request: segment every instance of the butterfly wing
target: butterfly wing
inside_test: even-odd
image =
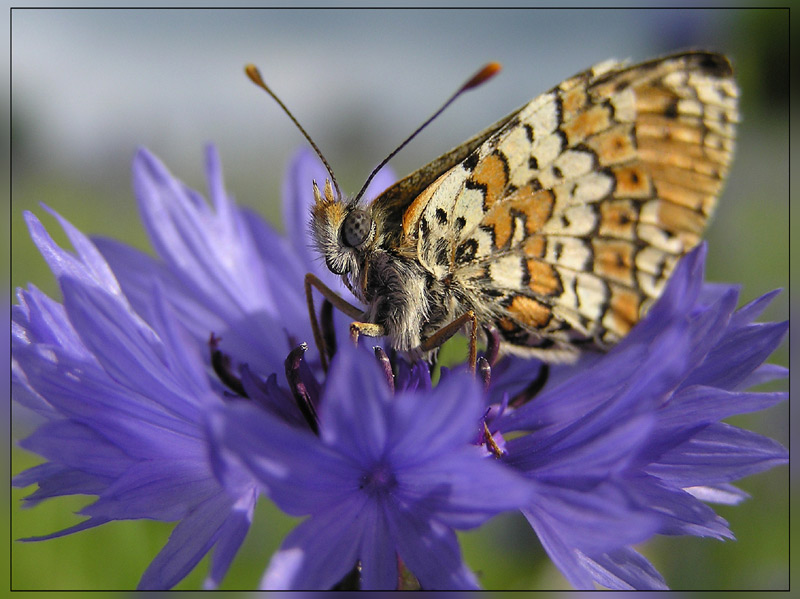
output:
[[[403,213],[404,243],[415,245],[418,259],[439,281],[450,276],[465,290],[482,322],[494,322],[511,351],[559,359],[574,353],[581,344],[605,347],[624,336],[660,294],[677,260],[699,242],[731,162],[737,116],[737,90],[728,60],[719,55],[695,51],[631,66],[608,61],[573,77],[510,115],[463,159],[423,189]]]

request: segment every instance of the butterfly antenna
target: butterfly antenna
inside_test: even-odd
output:
[[[401,150],[415,137],[457,99],[461,94],[482,84],[498,73],[502,68],[500,64],[496,62],[491,62],[484,66],[455,92],[436,112],[425,121],[406,139],[377,166],[373,170],[354,199],[356,203],[365,192],[370,183],[377,173]]]
[[[329,164],[315,143],[290,111],[271,89],[264,82],[256,66],[248,63],[245,67],[245,72],[251,81],[266,92],[272,97],[288,116],[305,138],[314,150],[324,165],[329,175],[336,190],[338,196],[341,197],[341,192],[332,170]]]

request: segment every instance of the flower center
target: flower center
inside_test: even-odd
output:
[[[397,485],[397,480],[389,464],[383,462],[379,462],[369,471],[364,474],[361,478],[359,488],[371,495],[384,495],[391,492]]]

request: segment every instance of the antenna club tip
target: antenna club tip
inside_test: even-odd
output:
[[[482,84],[494,76],[502,70],[502,65],[498,62],[491,62],[487,64],[479,71],[466,83],[464,85],[462,89],[464,91],[474,88]]]
[[[244,70],[246,74],[255,84],[263,87],[264,83],[259,71],[257,67],[253,63],[249,63],[245,65]]]

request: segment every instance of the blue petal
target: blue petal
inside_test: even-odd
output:
[[[788,330],[788,322],[778,323],[752,324],[732,331],[725,335],[718,345],[709,353],[705,360],[686,380],[685,385],[701,384],[729,389],[735,388],[757,368],[778,346]]]
[[[629,491],[637,496],[640,504],[658,516],[661,522],[658,533],[670,535],[690,535],[710,537],[721,539],[733,537],[725,520],[691,494],[680,488],[675,488],[654,477],[648,476],[635,476],[628,487]]]
[[[211,548],[219,537],[221,530],[225,525],[230,511],[232,500],[224,494],[218,494],[198,506],[174,528],[167,543],[152,562],[142,576],[137,588],[143,590],[169,589],[182,580],[199,562]]]
[[[788,462],[788,453],[779,443],[757,434],[722,423],[715,423],[699,432],[686,442],[662,455],[657,463],[649,465],[645,470],[679,487],[688,487],[711,484],[726,483]]]
[[[679,320],[683,319],[692,309],[701,293],[707,248],[705,242],[701,242],[697,247],[680,259],[668,281],[661,296],[648,312],[642,321],[635,326],[626,337],[623,343],[630,344],[646,344],[653,337]]]
[[[524,511],[527,519],[544,524],[552,540],[557,535],[559,544],[591,554],[611,551],[620,547],[644,541],[660,529],[662,522],[660,516],[637,502],[627,489],[617,482],[604,482],[585,489],[576,489],[544,484],[537,485],[537,494]]]
[[[371,505],[360,503],[344,503],[317,515],[313,516],[296,527],[286,538],[279,549],[272,557],[268,568],[261,582],[260,588],[271,590],[320,590],[329,589],[343,578],[356,564],[362,535],[371,533],[360,524],[371,519],[363,514],[376,508]]]
[[[89,357],[89,354],[70,322],[62,305],[48,297],[32,285],[29,290],[18,290],[19,305],[12,308],[12,342],[14,346],[14,358],[18,347],[34,344],[40,344],[57,347],[71,356]]]
[[[724,334],[732,313],[738,300],[738,289],[728,289],[718,297],[715,302],[690,316],[689,321],[690,340],[688,350],[687,364],[693,365],[700,364],[704,358]]]
[[[122,294],[117,282],[110,270],[98,253],[94,253],[88,248],[91,244],[64,220],[59,217],[60,222],[70,236],[74,238],[88,260],[88,264],[83,262],[70,253],[60,248],[50,236],[37,218],[29,212],[25,212],[24,216],[32,239],[57,278],[66,277],[71,277],[76,279],[86,286],[97,286],[122,300]]]
[[[90,518],[68,528],[46,535],[21,538],[20,541],[25,542],[33,542],[49,540],[65,536],[93,528],[107,523],[110,521],[105,518]]]
[[[97,432],[82,424],[66,420],[57,420],[41,425],[28,437],[19,443],[21,447],[62,465],[77,468],[93,476],[114,477],[121,475],[132,464],[133,459]]]
[[[781,291],[781,289],[777,289],[763,295],[747,304],[736,311],[731,318],[729,326],[733,329],[739,328],[751,323],[760,316],[763,311]]]
[[[683,388],[672,396],[670,400],[658,414],[660,435],[674,434],[671,429],[689,430],[694,427],[712,423],[734,415],[763,410],[789,398],[787,392],[759,393],[735,392],[702,385],[696,385]]]
[[[184,327],[191,331],[199,342],[206,343],[210,332],[226,331],[227,325],[223,317],[225,313],[216,311],[213,306],[203,302],[204,297],[180,280],[164,263],[141,251],[110,239],[94,238],[93,240],[115,273],[125,294],[137,313],[143,316],[148,322],[152,322],[152,290],[157,286],[163,289]]]
[[[450,376],[441,382],[430,394],[420,393],[399,393],[391,402],[389,418],[389,444],[394,459],[404,467],[431,459],[436,459],[454,449],[462,447],[476,439],[482,426],[481,417],[484,409],[482,393],[474,377],[464,374]]]
[[[87,495],[97,495],[107,487],[111,481],[110,477],[91,474],[50,462],[46,462],[22,472],[12,478],[12,485],[18,487],[25,487],[36,483],[39,487],[31,494],[23,499],[25,507],[33,507],[45,499],[72,494]]]
[[[389,531],[387,522],[383,510],[376,506],[371,506],[359,515],[361,520],[360,525],[364,531],[359,549],[359,555],[361,563],[361,590],[373,590],[396,589],[398,581],[398,560],[393,539]]]
[[[374,356],[366,350],[348,346],[340,348],[332,363],[323,395],[320,411],[320,430],[323,441],[359,463],[372,464],[383,456],[387,441],[387,412],[391,398],[387,381]]]
[[[398,503],[418,514],[424,514],[450,526],[462,529],[473,528],[482,524],[491,517],[505,511],[520,509],[530,502],[533,492],[530,482],[509,468],[481,456],[476,447],[465,447],[459,450],[442,454],[439,458],[409,467],[399,467],[397,476],[399,487],[394,497]]]
[[[582,555],[581,561],[597,582],[610,589],[631,590],[667,590],[668,588],[663,578],[649,561],[631,548],[623,548],[610,553],[590,556]]]
[[[742,390],[773,381],[784,379],[789,377],[789,369],[779,365],[766,363],[761,365],[757,368],[737,385],[733,387],[736,390]]]
[[[392,511],[389,515],[392,534],[396,540],[398,555],[418,580],[424,590],[445,590],[478,589],[479,585],[476,578],[463,561],[457,539],[452,530],[434,521],[419,517],[414,511]]]
[[[253,493],[239,500],[220,529],[219,537],[213,551],[209,575],[204,584],[204,589],[213,589],[218,587],[227,572],[249,529],[253,516],[257,495]]]
[[[149,397],[127,390],[116,383],[96,364],[62,355],[57,355],[57,361],[38,359],[33,348],[29,350],[17,350],[17,355],[24,363],[35,389],[48,399],[52,407],[58,409],[59,417],[68,416],[94,429],[99,435],[111,440],[129,455],[144,458],[156,458],[164,455],[164,448],[168,448],[168,454],[172,457],[197,455],[199,430],[197,426],[168,412],[164,407]]]
[[[65,306],[72,322],[86,345],[102,364],[111,377],[128,388],[148,396],[161,397],[164,405],[189,422],[199,422],[198,399],[184,393],[185,385],[170,374],[164,363],[164,350],[152,329],[109,295],[95,288],[87,287],[67,277],[61,281]]]
[[[561,532],[562,524],[554,520],[545,512],[537,510],[522,510],[524,515],[536,533],[543,547],[554,564],[574,588],[588,590],[594,589],[593,579],[580,560],[578,551],[562,538]]]
[[[566,432],[567,434],[540,440],[536,434],[508,441],[507,448],[509,452],[508,463],[538,480],[552,481],[559,480],[585,484],[587,480],[602,480],[626,468],[642,446],[647,442],[653,430],[654,418],[650,415],[645,415],[610,426],[601,426],[594,420],[588,418]]]
[[[157,461],[141,461],[133,465],[129,469],[104,491],[96,502],[82,509],[80,513],[92,516],[100,516],[112,519],[128,519],[145,518],[164,521],[173,521],[186,517],[188,511],[194,509],[196,505],[218,494],[221,490],[212,477],[205,462],[200,459],[194,461],[180,460],[169,460],[164,458]]]
[[[356,494],[363,470],[326,446],[309,430],[297,430],[260,409],[241,401],[212,416],[214,433],[225,450],[231,452],[247,468],[263,487],[265,491],[284,512],[298,516],[323,511],[340,501],[347,501]]]

